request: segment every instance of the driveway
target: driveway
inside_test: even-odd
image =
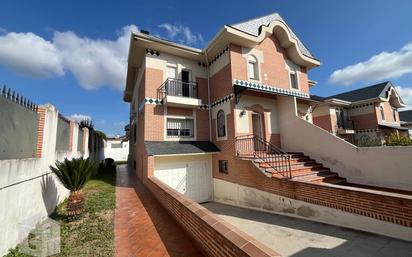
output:
[[[197,246],[160,204],[157,200],[134,175],[123,166],[117,169],[116,190],[115,232],[115,243],[116,257],[147,257],[158,256],[165,257],[169,256],[174,257],[191,256],[195,257],[203,255]]]
[[[279,215],[211,202],[202,205],[228,222],[242,230],[268,246],[283,256],[300,257],[321,257],[326,256],[345,257],[349,256],[354,257],[407,257],[412,256],[412,243],[387,237],[325,224]]]

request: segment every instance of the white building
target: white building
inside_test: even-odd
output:
[[[111,158],[115,160],[116,161],[127,161],[127,159],[129,151],[129,142],[127,138],[123,137],[115,137],[111,138],[107,138],[104,151],[105,155],[105,158]]]

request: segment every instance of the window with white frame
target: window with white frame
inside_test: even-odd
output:
[[[249,78],[252,79],[257,80],[259,79],[259,75],[258,64],[256,57],[255,57],[251,55],[251,56],[248,57],[248,66]]]
[[[167,136],[170,137],[193,137],[194,135],[194,120],[192,119],[187,119],[171,118],[167,118]]]
[[[217,114],[217,131],[218,137],[225,137],[226,135],[226,127],[225,114],[223,110],[219,110]]]
[[[395,108],[393,108],[393,120],[396,121],[397,121],[397,109]]]
[[[299,71],[299,66],[288,60],[286,60],[286,67],[289,72],[289,76],[290,86],[292,89],[299,89],[299,74],[298,69]]]
[[[298,76],[296,71],[295,70],[291,70],[290,73],[290,78],[291,88],[295,89],[299,89],[298,80]]]
[[[382,120],[385,120],[384,107],[382,105],[379,107],[380,111]]]

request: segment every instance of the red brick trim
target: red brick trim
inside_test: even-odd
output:
[[[258,257],[273,256],[280,256],[280,255],[250,236],[236,228],[200,205],[194,202],[189,198],[177,192],[154,177],[149,177],[145,182],[146,185],[162,205],[171,215],[176,221],[194,240],[208,256],[234,256],[239,257],[254,256]]]
[[[253,181],[250,179],[243,179],[236,181],[228,180],[221,176],[216,178],[224,180],[278,195],[290,198],[347,212],[407,227],[412,227],[412,200],[410,196],[406,197],[391,193],[381,193],[370,190],[344,187],[306,183],[300,182],[283,180],[275,178],[269,178],[259,172],[250,161],[243,161],[251,164],[243,163],[256,171]]]
[[[41,158],[42,156],[43,143],[44,137],[44,133],[45,119],[46,109],[39,107],[37,111],[37,112],[39,115],[38,131],[36,149],[35,158]]]

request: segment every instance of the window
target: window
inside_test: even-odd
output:
[[[225,114],[223,110],[219,110],[217,114],[217,131],[218,137],[225,137],[226,135],[226,129],[225,118]]]
[[[170,137],[193,137],[194,133],[194,120],[192,119],[184,119],[168,118],[167,121],[167,136]]]
[[[393,120],[396,121],[397,121],[397,109],[395,108],[393,108]]]
[[[111,146],[112,150],[114,148],[122,148],[122,143],[112,143]]]
[[[251,79],[258,80],[259,78],[258,73],[259,75],[258,68],[258,64],[257,59],[253,56],[249,56],[248,59],[248,64],[249,78]]]
[[[380,111],[382,120],[385,120],[384,107],[382,106],[379,107]]]
[[[219,172],[222,173],[228,174],[228,161],[226,160],[219,160]]]
[[[290,86],[292,89],[299,89],[299,73],[300,67],[291,61],[290,60],[286,60],[285,62],[286,64],[286,68],[289,72]]]
[[[297,72],[293,70],[294,71],[290,71],[290,79],[291,87],[294,89],[299,89],[298,82]]]

